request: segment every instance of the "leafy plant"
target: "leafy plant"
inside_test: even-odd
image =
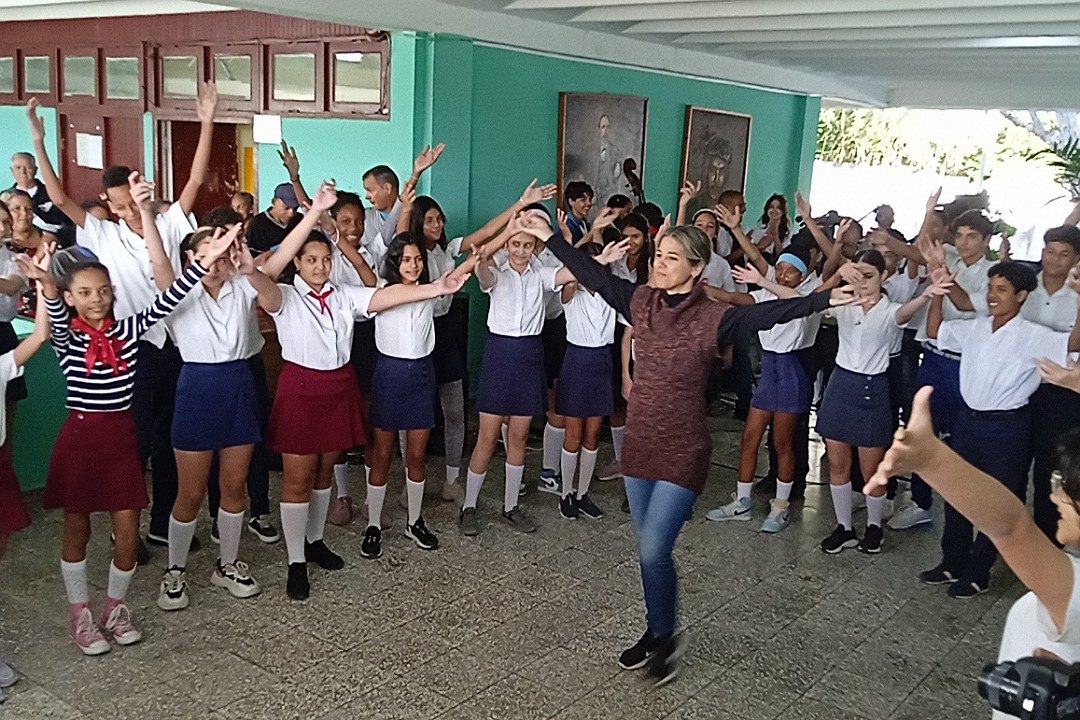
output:
[[[1056,172],[1055,181],[1068,189],[1074,200],[1080,200],[1080,140],[1073,140],[1059,144],[1055,143],[1046,148],[1027,154],[1027,160],[1041,159]]]

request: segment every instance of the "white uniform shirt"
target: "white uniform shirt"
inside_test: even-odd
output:
[[[610,270],[614,276],[635,283],[637,282],[637,275],[638,269],[631,270],[628,266],[626,256],[616,260],[609,265]],[[641,257],[638,263],[643,263],[647,262],[647,258]]]
[[[112,283],[115,288],[114,315],[119,320],[136,314],[151,305],[159,292],[152,275],[152,267],[145,240],[129,228],[123,220],[118,223],[98,219],[87,213],[83,225],[76,230],[77,243],[93,252],[108,269]],[[194,222],[190,215],[185,213],[179,203],[173,203],[167,211],[156,216],[156,224],[165,250],[177,275],[181,274],[180,247],[185,236],[194,231]],[[164,325],[159,323],[150,328],[141,339],[152,343],[159,348],[163,347],[167,337]]]
[[[433,352],[435,340],[433,318],[435,299],[403,304],[375,314],[375,340],[378,351],[384,355],[396,358],[413,360],[426,357]],[[385,283],[380,283],[380,287],[385,287]]]
[[[776,353],[784,353],[807,348],[814,344],[821,319],[821,313],[815,313],[809,316],[789,321],[758,332],[760,344],[763,350]],[[806,296],[815,291],[822,283],[821,277],[815,273],[810,273],[796,289],[801,295]],[[759,303],[775,300],[779,297],[764,288],[749,293]],[[775,281],[775,268],[769,267],[768,279]]]
[[[328,282],[321,292],[333,291],[325,298],[327,309],[323,310],[318,299],[309,295],[313,289],[297,274],[292,285],[279,284],[282,294],[282,304],[278,311],[271,314],[275,319],[283,360],[314,370],[333,370],[343,367],[350,360],[354,327],[354,322],[368,315],[368,306],[377,289],[364,286],[350,285],[335,286]]]
[[[375,263],[372,266],[377,275],[381,275],[381,264],[386,251],[396,233],[397,221],[402,209],[401,201],[397,200],[391,210],[385,213],[376,209],[372,206],[365,208],[365,225],[361,243],[369,252]]]
[[[1043,285],[1043,275],[1040,271],[1038,278],[1038,287],[1029,294],[1021,309],[1021,315],[1028,320],[1050,328],[1059,332],[1070,332],[1074,325],[1077,313],[1077,293],[1065,284],[1051,295]]]
[[[557,268],[543,266],[535,256],[523,272],[519,273],[506,263],[497,263],[491,269],[495,281],[493,286],[483,290],[490,298],[488,317],[489,332],[503,336],[518,337],[539,335],[543,328],[545,316],[545,294],[561,290],[561,285],[556,285]]]
[[[902,305],[891,301],[883,294],[878,302],[866,313],[862,305],[841,306],[830,309],[827,313],[836,318],[839,332],[839,349],[836,360],[837,365],[851,372],[867,375],[874,375],[887,372],[891,349],[897,336],[902,332],[896,321],[896,312]]]
[[[445,249],[436,243],[434,249],[427,251],[427,263],[425,268],[429,283],[437,280],[446,272],[454,269],[456,265],[454,258],[457,253],[450,253],[450,244]],[[454,298],[453,294],[437,297],[433,302],[434,317],[440,317],[446,315],[449,311]],[[457,238],[456,247],[460,250],[461,238]]]
[[[988,271],[995,263],[983,258],[970,265],[966,265],[952,245],[945,245],[946,263],[950,271],[955,277],[955,281],[968,295],[975,311],[959,311],[948,297],[943,300],[943,319],[947,321],[973,318],[988,315],[988,309],[985,295],[989,280]],[[928,316],[928,303],[909,321],[908,326],[918,328],[916,339],[920,342],[934,342],[929,337],[926,330],[926,320]]]
[[[209,294],[202,282],[198,283],[164,322],[185,362],[206,363],[221,363],[247,359],[261,352],[264,342],[260,332],[256,304],[257,292],[245,277],[237,275],[229,278],[220,289],[216,300]]]
[[[545,319],[550,320],[559,317],[563,314],[563,307],[560,292],[545,292],[544,298],[545,314]],[[545,247],[536,256],[541,265],[546,268],[553,268],[557,271],[563,266],[562,262],[557,259],[552,252]]]
[[[898,267],[896,271],[882,282],[883,289],[888,295],[890,301],[905,304],[914,298],[920,287],[920,281],[919,277],[911,278],[905,267]],[[903,337],[902,333],[897,336],[891,349],[891,355],[896,356],[901,352]],[[910,323],[905,323],[900,327],[907,328]]]
[[[766,235],[766,225],[758,225],[751,230],[749,237],[756,246]],[[781,238],[781,243],[783,248],[787,248],[790,244],[794,236],[796,227],[789,225],[788,231],[785,237]]]
[[[1075,582],[1080,576],[1080,558],[1070,556],[1074,581],[1062,629],[1059,631],[1048,610],[1031,591],[1014,602],[1007,616],[999,649],[998,662],[1013,661],[1032,656],[1038,648],[1044,649],[1056,655],[1068,664],[1080,661],[1080,583]],[[994,712],[992,720],[1014,720],[1015,716]]]
[[[0,294],[0,321],[9,322],[14,319],[17,314],[21,292],[27,288],[27,282],[14,259],[16,255],[7,245],[0,245],[0,277],[4,278],[14,276],[21,278],[22,283],[21,290],[13,295],[6,295]]]
[[[967,406],[976,411],[1012,410],[1025,406],[1042,381],[1034,362],[1041,357],[1047,357],[1063,366],[1067,362],[1069,334],[1057,332],[1019,316],[1009,321],[995,332],[992,317],[986,316],[972,320],[948,321],[941,323],[938,334],[938,347],[944,350],[961,353],[960,370],[960,392]]]
[[[567,341],[575,346],[593,348],[614,344],[614,331],[616,314],[613,308],[597,294],[591,292],[583,286],[579,285],[571,298],[564,306],[567,324]]]
[[[716,253],[713,252],[708,263],[705,268],[702,275],[702,279],[712,287],[721,288],[729,292],[735,292],[736,288],[736,284],[732,275],[731,267],[727,260]]]
[[[345,285],[365,285],[359,273],[350,260],[335,246],[331,260],[330,282],[336,286]],[[366,248],[362,244],[358,251],[361,256],[378,276],[378,272],[373,264],[374,259]]]
[[[14,354],[14,349],[0,356],[0,394],[6,394],[6,389],[8,384],[12,379],[23,376],[25,367],[16,365]],[[6,403],[0,403],[0,445],[7,441],[6,418]],[[45,312],[44,305],[39,312]]]

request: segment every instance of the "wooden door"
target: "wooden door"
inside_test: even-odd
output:
[[[200,221],[207,210],[220,205],[229,205],[233,194],[239,187],[239,181],[236,125],[216,122],[207,179],[200,192],[193,210],[196,219]],[[174,196],[178,196],[188,179],[192,162],[198,141],[200,126],[199,122],[171,121],[171,146],[172,187]]]
[[[70,197],[78,202],[98,199],[103,191],[101,177],[103,169],[113,165],[126,165],[134,169],[142,169],[143,161],[142,123],[139,117],[106,117],[90,111],[73,110],[59,114],[60,132],[60,161],[59,171],[64,188]]]

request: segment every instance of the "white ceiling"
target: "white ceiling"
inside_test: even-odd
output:
[[[453,33],[500,45],[823,96],[829,102],[918,107],[1013,108],[1080,108],[1080,0],[304,0],[210,0],[213,6],[242,8],[387,29]],[[109,14],[189,11],[204,4],[147,0],[35,0],[0,0],[0,20]]]

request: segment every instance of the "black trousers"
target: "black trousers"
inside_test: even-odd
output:
[[[1034,520],[1042,531],[1055,543],[1059,512],[1050,498],[1050,475],[1057,467],[1057,445],[1062,435],[1069,431],[1080,427],[1080,395],[1068,389],[1044,383],[1033,395],[1030,402],[1032,413],[1032,431],[1025,468],[1034,464],[1032,475]]]
[[[738,333],[734,339],[732,351],[732,369],[736,399],[736,411],[748,412],[752,399],[754,387],[753,355],[756,338],[756,331],[751,330]]]
[[[171,427],[174,411],[177,382],[183,364],[178,349],[168,339],[161,350],[146,340],[139,343],[132,402],[140,460],[145,468],[148,461],[152,470],[152,500],[150,520],[150,534],[166,539],[168,533],[168,523],[178,490],[177,469],[171,441]]]
[[[962,457],[977,468],[1001,482],[1019,497],[1023,498],[1027,474],[1027,453],[1031,432],[1031,407],[1027,406],[1016,410],[995,412],[980,412],[965,408],[958,412],[952,434],[952,447]],[[996,549],[988,537],[974,531],[972,523],[946,502],[944,528],[941,542],[944,567],[961,581],[974,582],[985,588],[988,584],[990,572],[997,557]]]

